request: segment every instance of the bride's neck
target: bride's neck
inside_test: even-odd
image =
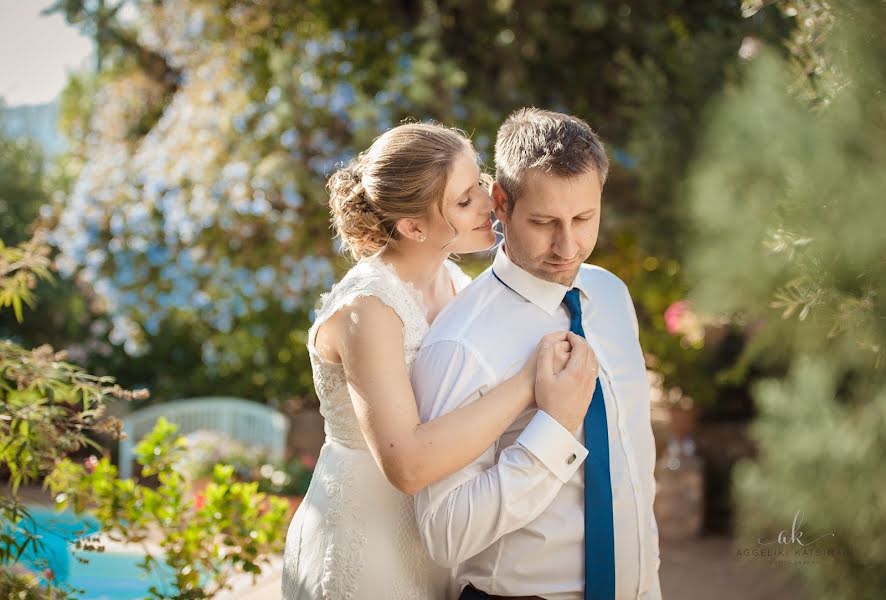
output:
[[[448,254],[442,251],[436,251],[429,248],[421,247],[416,244],[409,248],[389,247],[382,250],[380,257],[394,268],[401,279],[410,283],[419,290],[427,291],[432,289],[438,278],[440,269]]]

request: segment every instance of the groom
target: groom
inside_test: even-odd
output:
[[[499,129],[495,150],[496,180],[492,190],[496,215],[504,226],[504,240],[491,266],[453,300],[435,320],[415,360],[412,379],[423,422],[473,401],[522,366],[543,334],[568,329],[586,339],[600,364],[595,390],[583,422],[576,424],[534,407],[513,423],[493,447],[464,469],[416,494],[418,528],[434,560],[454,568],[462,598],[542,598],[553,600],[660,598],[658,534],[653,512],[655,447],[650,424],[649,390],[633,304],[624,282],[603,268],[584,264],[596,244],[600,224],[601,193],[609,167],[602,143],[584,121],[568,115],[533,108],[514,111]]]

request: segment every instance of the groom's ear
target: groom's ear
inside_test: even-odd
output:
[[[509,219],[507,208],[507,195],[499,183],[496,181],[492,183],[491,194],[494,204],[494,211],[497,219],[502,223],[507,224]]]

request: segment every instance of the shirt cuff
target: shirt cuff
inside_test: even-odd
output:
[[[538,410],[516,441],[536,457],[559,479],[564,483],[568,482],[578,468],[583,462],[588,454],[588,450],[566,429],[552,417],[542,410]]]

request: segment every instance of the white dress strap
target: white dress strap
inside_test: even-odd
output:
[[[353,303],[357,298],[369,296],[377,298],[394,311],[403,323],[405,337],[409,339],[416,336],[422,336],[426,333],[427,325],[426,318],[427,312],[420,293],[409,283],[402,281],[397,275],[393,267],[383,261],[377,256],[371,256],[363,259],[350,269],[338,284],[334,286],[328,293],[321,295],[314,322],[309,331],[307,343],[309,350],[314,351],[314,342],[319,325],[343,308]]]

